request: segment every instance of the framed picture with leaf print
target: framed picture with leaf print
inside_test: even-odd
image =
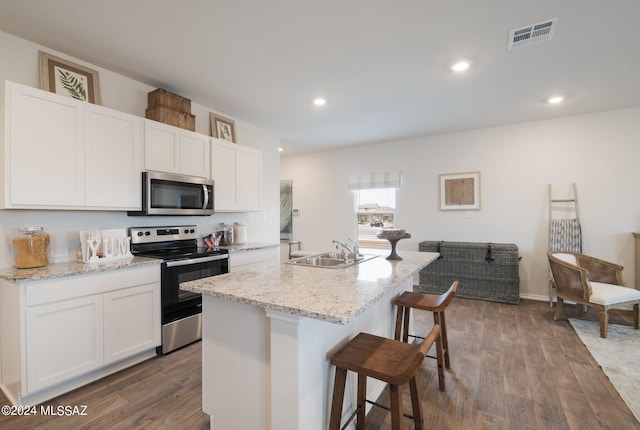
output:
[[[41,89],[80,100],[96,104],[100,104],[100,99],[98,83],[98,72],[94,70],[55,56],[39,51],[40,73],[40,81]]]
[[[212,136],[221,139],[236,143],[236,139],[235,124],[233,120],[219,116],[213,113],[210,113],[210,123],[212,132]]]

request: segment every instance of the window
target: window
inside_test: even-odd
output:
[[[375,189],[362,189],[354,191],[355,199],[355,206],[357,221],[357,240],[360,245],[378,245],[387,244],[386,240],[376,238],[383,228],[389,228],[394,226],[396,206],[396,188],[377,188]]]

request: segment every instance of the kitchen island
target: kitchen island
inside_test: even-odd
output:
[[[323,430],[327,428],[334,372],[329,363],[331,353],[361,331],[392,338],[395,311],[389,301],[400,292],[412,289],[414,275],[437,257],[437,253],[402,251],[403,260],[387,261],[385,254],[345,269],[334,269],[297,266],[286,263],[249,271],[235,272],[180,284],[182,289],[203,294],[203,409],[210,417],[210,429]],[[354,378],[348,381],[344,412],[346,417],[354,410],[355,382]],[[368,388],[368,397],[375,398],[384,389],[383,384],[371,382]]]

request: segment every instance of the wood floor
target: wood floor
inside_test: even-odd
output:
[[[435,360],[426,359],[421,368],[419,379],[427,429],[581,429],[640,429],[639,424],[566,320],[553,322],[553,311],[547,303],[523,300],[520,305],[507,305],[456,298],[446,311],[451,357],[451,369],[446,372],[446,393],[438,392]],[[170,429],[208,429],[208,416],[201,411],[201,345],[197,343],[166,356],[155,358],[45,403],[54,406],[87,406],[87,416],[72,417],[14,416],[0,416],[0,429]],[[367,430],[390,430],[389,414],[375,407],[367,418]],[[609,323],[632,324],[630,316],[613,311]],[[427,331],[432,322],[431,314],[419,313],[418,321]],[[582,318],[597,320],[597,314],[589,310]],[[408,394],[405,389],[405,411],[410,412]],[[565,313],[572,314],[576,308],[566,304]],[[9,403],[0,392],[0,406]],[[414,429],[409,419],[404,421],[407,430]],[[387,403],[386,393],[382,393],[380,403]]]

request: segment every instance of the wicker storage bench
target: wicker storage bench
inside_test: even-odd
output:
[[[518,247],[514,244],[428,241],[419,242],[419,251],[426,252],[440,252],[440,257],[421,271],[419,275],[420,290],[426,293],[440,294],[445,292],[455,279],[460,281],[457,296],[466,298],[513,304],[519,304],[519,260]]]

